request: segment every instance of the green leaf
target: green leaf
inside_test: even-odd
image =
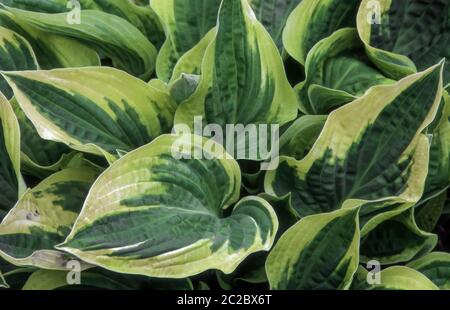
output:
[[[4,277],[0,269],[0,288],[9,288],[9,286]]]
[[[344,28],[335,32],[330,36],[320,41],[312,48],[307,57],[305,66],[306,74],[306,79],[296,86],[302,108],[306,113],[313,114],[327,114],[336,108],[361,96],[372,86],[383,84],[393,84],[394,81],[383,76],[370,62],[365,53],[363,44],[360,41],[356,29],[352,28]]]
[[[171,79],[172,73],[177,62],[183,55],[197,44],[216,24],[218,10],[222,0],[151,0],[151,6],[161,20],[166,36],[166,40],[161,49],[158,55],[156,67],[156,71],[159,79],[167,82]],[[184,72],[187,73],[195,73],[193,72]]]
[[[281,54],[284,49],[282,39],[282,34],[288,18],[291,13],[297,6],[303,0],[248,0],[255,14],[258,19],[264,26],[270,34],[278,47]]]
[[[430,156],[427,179],[426,182],[424,195],[422,201],[436,196],[445,191],[450,186],[450,97],[446,91],[444,93],[441,105],[443,106],[442,116],[436,120],[437,126],[434,130],[429,133],[432,135],[430,150]]]
[[[124,0],[115,1],[105,0],[77,0],[82,10],[98,10],[121,17],[138,28],[158,49],[165,39],[163,30],[158,18],[149,5],[141,6],[135,5],[132,1]],[[66,0],[0,0],[0,2],[7,6],[19,9],[44,13],[59,13],[71,11],[77,7],[74,5],[70,5],[70,1]]]
[[[20,125],[22,170],[25,174],[34,176],[40,178],[44,178],[48,176],[52,173],[58,171],[61,167],[71,156],[67,154],[71,151],[68,147],[61,143],[42,139],[39,135],[31,121],[27,117],[20,107],[15,98],[13,98],[10,102]]]
[[[311,50],[314,45],[322,39],[327,37],[340,28],[355,26],[355,18],[360,0],[303,0],[294,10],[288,18],[283,34],[283,42],[287,52],[296,60],[302,64],[305,64],[307,54]]]
[[[433,252],[423,257],[408,264],[408,268],[409,267],[418,271],[425,275],[427,277],[436,285],[441,289],[448,290],[450,289],[450,254],[441,252]]]
[[[371,223],[366,225],[361,231],[361,242],[360,251],[361,261],[366,262],[372,260],[376,260],[383,264],[393,264],[402,262],[406,262],[430,252],[437,245],[437,235],[422,231],[417,225],[414,219],[414,209],[409,206],[406,209],[400,208],[393,212],[384,212],[376,219]]]
[[[425,276],[421,273],[408,267],[402,266],[393,266],[381,271],[380,275],[381,283],[369,285],[366,280],[367,272],[366,270],[361,271],[360,278],[360,283],[355,284],[354,289],[367,290],[438,290],[439,288]]]
[[[277,169],[266,173],[265,190],[269,194],[281,196],[291,193],[294,208],[300,216],[335,210],[344,207],[348,207],[376,201],[397,200],[416,203],[421,197],[427,172],[429,142],[425,135],[419,134],[433,121],[439,106],[442,90],[442,78],[443,62],[425,71],[408,77],[393,85],[372,87],[363,97],[332,112],[328,118],[323,130],[313,147],[306,157],[299,161],[289,157],[282,157]]]
[[[202,116],[206,124],[219,124],[225,133],[226,124],[241,124],[245,126],[249,124],[277,124],[282,125],[296,118],[298,108],[295,94],[286,77],[281,57],[273,41],[262,25],[256,19],[246,0],[224,0],[219,13],[217,32],[214,41],[208,46],[202,66],[202,73],[200,82],[195,93],[182,103],[176,112],[175,123],[181,125],[187,125],[193,128],[194,117]],[[237,146],[241,141],[236,141]]]
[[[34,27],[27,22],[16,18],[10,13],[0,8],[0,26],[10,29],[26,39],[32,48],[41,69],[48,69],[70,67],[75,67],[96,66],[100,65],[100,59],[96,52],[90,48],[74,40],[45,32]]]
[[[86,289],[121,290],[128,290],[151,289],[162,290],[166,289],[175,290],[192,290],[192,283],[188,278],[179,280],[167,279],[158,279],[141,276],[136,276],[124,275],[100,269],[83,271],[80,275],[80,284],[69,285],[67,279],[68,271],[43,270],[39,270],[33,273],[22,288],[24,290],[53,290]]]
[[[279,155],[292,157],[298,160],[300,160],[306,156],[309,151],[310,151],[322,130],[328,116],[316,115],[304,115],[298,119],[281,135],[279,144],[280,148]]]
[[[428,232],[432,232],[435,228],[442,214],[446,200],[446,191],[437,196],[432,198],[428,200],[424,203],[415,207],[415,212],[414,216],[417,224],[420,229]]]
[[[97,10],[118,16],[126,20],[140,30],[155,47],[159,49],[163,43],[165,39],[164,31],[157,15],[150,6],[138,6],[129,1],[91,0],[80,0],[81,9]]]
[[[7,261],[18,266],[34,266],[47,269],[66,270],[66,261],[71,258],[66,254],[54,249],[54,246],[62,242],[68,234],[78,215],[87,194],[98,173],[95,169],[85,167],[81,169],[77,168],[66,169],[52,175],[43,181],[33,189],[27,191],[3,220],[0,226],[0,256]]]
[[[66,11],[68,9],[67,6],[68,0],[0,0],[0,3],[10,7],[18,8],[18,9],[34,11],[38,12],[51,13],[58,13]]]
[[[344,289],[350,286],[353,276],[358,266],[359,229],[358,218],[358,209],[343,209],[334,212],[309,216],[302,219],[283,234],[270,253],[266,263],[266,269],[271,289]]]
[[[34,70],[38,68],[38,65],[33,50],[27,41],[20,35],[10,30],[0,26],[0,70],[3,71],[30,70]],[[0,76],[0,90],[8,99],[12,97],[12,91],[5,80]]]
[[[202,64],[207,48],[214,39],[216,34],[216,28],[213,28],[191,49],[184,53],[178,60],[176,64],[173,69],[172,77],[170,78],[170,82],[173,83],[183,75],[181,74],[201,75],[201,70]]]
[[[198,86],[199,82],[200,76],[196,75],[186,74],[183,73],[179,79],[175,80],[172,84],[170,88],[170,92],[171,96],[178,105],[187,99],[194,93]]]
[[[16,98],[24,112],[34,125],[40,136],[45,139],[64,143],[77,150],[99,155],[104,155],[109,161],[113,161],[117,155],[116,150],[130,151],[149,142],[161,134],[171,130],[173,117],[176,107],[169,95],[154,88],[126,73],[112,68],[104,67],[100,68],[87,68],[59,69],[47,71],[8,72],[3,74],[13,88]]]
[[[81,24],[68,23],[67,19],[68,17],[67,13],[51,14],[25,11],[8,7],[8,11],[13,14],[14,18],[24,22],[29,23],[42,31],[54,34],[61,36],[75,39],[82,43],[92,47],[112,60],[114,66],[127,72],[143,79],[148,79],[154,69],[157,51],[156,49],[138,29],[122,18],[101,11],[91,10],[86,10],[81,13]]]
[[[0,93],[0,169],[0,188],[2,189],[0,192],[0,219],[2,219],[18,199],[19,195],[23,192],[25,188],[20,171],[20,131],[17,119],[11,106],[5,97]]]
[[[364,41],[368,55],[377,66],[387,75],[397,79],[412,73],[417,69],[424,70],[445,57],[450,58],[450,4],[447,0],[427,1],[423,2],[412,0],[397,1],[383,0],[378,0],[379,9],[370,4],[370,0],[363,0],[359,10],[357,20],[360,37]],[[446,85],[450,80],[450,68],[448,64],[444,67],[444,80]],[[376,17],[377,13],[381,16],[378,21]]]
[[[238,164],[232,159],[221,159],[229,157],[220,145],[213,141],[190,135],[177,136],[163,135],[144,147],[129,153],[116,162],[100,176],[91,190],[75,226],[65,242],[57,248],[73,254],[85,261],[118,272],[158,277],[181,278],[197,274],[209,269],[217,269],[229,274],[251,253],[270,249],[278,227],[278,222],[272,207],[264,200],[258,197],[245,197],[236,204],[228,217],[223,214],[224,210],[239,199],[240,173]],[[203,152],[203,159],[198,158],[199,152]]]

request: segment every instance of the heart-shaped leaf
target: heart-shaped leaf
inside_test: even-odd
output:
[[[288,157],[282,157],[278,168],[267,173],[265,181],[265,190],[270,194],[281,196],[291,193],[295,210],[302,216],[335,210],[347,206],[358,205],[372,201],[381,201],[389,199],[396,199],[416,203],[422,194],[427,171],[429,142],[425,135],[420,134],[431,122],[436,114],[441,99],[443,62],[425,71],[408,77],[393,85],[373,87],[361,98],[331,113],[322,132],[312,149],[305,158],[299,161]]]
[[[190,135],[173,136],[163,135],[151,143],[122,157],[101,175],[89,193],[82,211],[72,231],[65,242],[57,248],[73,254],[85,261],[118,272],[159,277],[180,278],[197,274],[209,269],[218,269],[230,274],[250,253],[270,249],[278,227],[278,221],[272,208],[264,199],[257,197],[247,197],[236,203],[229,216],[224,216],[224,210],[239,199],[240,187],[240,171],[236,161],[230,159],[221,146],[213,141]]]

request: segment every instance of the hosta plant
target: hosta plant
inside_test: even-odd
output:
[[[0,289],[223,289],[348,289],[359,290],[450,289],[449,199],[447,194],[450,184],[450,76],[450,1],[401,0],[160,0],[142,1],[120,0],[0,0]],[[75,288],[66,275],[75,268],[81,277]]]

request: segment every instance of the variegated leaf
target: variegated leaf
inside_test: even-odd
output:
[[[450,254],[442,252],[433,252],[423,257],[408,264],[407,266],[420,272],[428,278],[436,285],[441,289],[450,290]]]
[[[446,0],[428,0],[424,1],[412,0],[395,1],[391,0],[380,0],[376,2],[369,0],[363,0],[358,13],[357,21],[360,37],[364,41],[368,55],[377,66],[386,74],[394,78],[400,78],[418,70],[424,70],[445,57],[450,59],[450,2]],[[450,67],[447,63],[444,69],[444,78],[446,85],[450,80]]]
[[[283,41],[286,51],[296,60],[302,64],[305,64],[307,54],[316,43],[332,34],[336,30],[346,27],[354,27],[356,23],[355,18],[360,0],[303,0],[294,10],[288,18],[283,34]]]
[[[297,119],[280,137],[279,150],[280,155],[285,156],[292,157],[298,160],[303,159],[308,154],[322,130],[327,118],[325,115],[304,115]]]
[[[373,260],[377,260],[382,264],[391,264],[407,262],[413,259],[424,255],[431,251],[437,244],[437,235],[423,231],[418,227],[414,219],[414,210],[411,204],[406,204],[391,211],[385,207],[380,209],[381,213],[372,218],[361,230],[361,242],[360,251],[361,261],[366,262]]]
[[[162,44],[164,40],[164,33],[158,18],[150,6],[139,6],[128,0],[77,0],[82,10],[96,10],[103,11],[110,14],[116,15],[126,20],[138,28],[153,44],[159,48]],[[67,0],[0,0],[0,2],[7,6],[24,10],[46,13],[58,13],[67,12],[77,8]]]
[[[0,288],[9,288],[9,286],[4,277],[0,269]]]
[[[48,71],[9,72],[3,74],[9,82],[22,109],[34,125],[40,136],[45,139],[64,143],[77,150],[99,155],[104,155],[109,161],[113,161],[117,154],[117,150],[129,151],[145,144],[165,132],[170,132],[176,105],[171,99],[169,95],[124,72],[111,68],[94,68],[59,69]]]
[[[288,157],[282,157],[278,168],[267,173],[265,181],[266,192],[280,196],[291,193],[294,207],[300,216],[303,216],[376,201],[397,200],[416,203],[421,197],[427,172],[429,145],[428,139],[421,133],[434,119],[441,99],[443,62],[425,71],[408,77],[393,85],[373,87],[361,98],[331,113],[322,132],[312,149],[305,158],[299,161]]]
[[[247,197],[236,203],[229,216],[224,216],[224,210],[238,200],[240,191],[240,171],[236,161],[230,158],[219,144],[194,135],[163,135],[148,145],[129,153],[116,162],[100,176],[91,190],[75,226],[65,242],[57,248],[73,254],[85,261],[118,272],[158,277],[181,278],[197,274],[209,269],[218,269],[229,274],[251,253],[270,249],[278,227],[278,221],[272,208],[264,199],[257,197]]]
[[[309,114],[326,114],[346,103],[350,102],[363,95],[372,86],[384,84],[394,84],[393,80],[387,78],[378,71],[370,62],[365,53],[363,44],[359,40],[357,30],[353,28],[343,28],[317,43],[308,54],[305,65],[306,75],[306,79],[295,87],[298,93],[302,110]]]
[[[281,54],[284,49],[282,39],[282,34],[288,18],[291,13],[297,6],[297,5],[304,0],[248,0],[255,14],[258,19],[264,26],[270,34],[278,47]]]
[[[159,79],[166,81],[170,81],[174,67],[181,56],[195,46],[208,32],[212,28],[216,25],[217,15],[222,0],[151,0],[151,6],[159,17],[163,25],[166,35],[166,40],[161,49],[158,55],[156,66],[156,71]],[[185,72],[189,74],[195,72]]]
[[[134,26],[125,20],[117,16],[100,11],[92,10],[86,10],[82,12],[81,17],[80,24],[67,22],[68,17],[67,13],[63,13],[53,14],[34,12],[11,8],[6,8],[15,18],[25,23],[28,23],[42,31],[61,36],[75,39],[84,44],[91,46],[112,60],[114,66],[127,72],[143,79],[148,79],[152,73],[154,69],[157,51],[153,44]]]
[[[201,79],[195,93],[182,103],[176,112],[175,123],[193,128],[194,118],[199,116],[203,118],[206,124],[218,124],[226,134],[226,124],[254,125],[259,124],[277,124],[282,125],[294,119],[297,115],[298,105],[296,96],[286,77],[281,57],[273,41],[270,36],[255,16],[246,0],[224,0],[219,13],[217,32],[213,41],[208,47],[202,65],[202,72]],[[248,143],[238,139],[235,144],[237,149]]]
[[[426,181],[425,188],[424,197],[422,197],[422,201],[432,198],[441,193],[446,191],[446,190],[450,185],[450,97],[448,93],[444,92],[442,103],[442,114],[439,119],[434,120],[437,124],[430,133],[432,135],[432,139],[430,149],[430,156],[427,179]]]
[[[24,191],[25,187],[20,171],[20,131],[17,119],[11,106],[5,97],[0,92],[0,178],[0,219],[2,219],[18,199],[19,195]]]
[[[15,32],[25,38],[32,48],[41,69],[48,69],[70,67],[75,67],[96,66],[100,65],[100,59],[96,52],[90,48],[72,39],[63,37],[45,32],[34,27],[27,22],[16,18],[10,13],[3,9],[0,9],[0,26],[7,28]]]
[[[367,280],[368,276],[368,271],[361,267],[358,271],[355,281],[352,285],[352,289],[359,290],[436,290],[440,289],[429,280],[425,275],[411,268],[403,266],[393,266],[381,271],[379,275],[380,283],[374,282],[373,284],[369,284]]]
[[[309,216],[303,218],[284,233],[271,251],[266,262],[266,269],[271,289],[308,289],[312,290],[325,289],[344,289],[350,286],[353,276],[358,266],[359,231],[358,216],[358,209],[344,209],[333,212]]]
[[[201,75],[201,68],[205,53],[209,45],[215,37],[216,33],[216,28],[213,28],[191,49],[184,53],[178,60],[176,64],[173,69],[172,76],[169,82],[173,83],[180,78],[182,74]]]
[[[32,70],[38,69],[38,65],[33,51],[28,42],[20,35],[6,28],[0,27],[0,71]],[[0,91],[8,99],[12,97],[12,91],[5,80],[0,76]]]
[[[17,117],[19,123],[21,138],[21,149],[22,171],[26,174],[40,178],[44,178],[60,169],[63,163],[71,157],[67,154],[71,151],[66,145],[56,142],[42,139],[39,135],[32,122],[27,117],[20,107],[16,99],[14,97],[10,102]]]
[[[70,256],[55,249],[54,246],[62,242],[68,234],[81,209],[84,200],[98,173],[96,169],[84,167],[83,169],[73,168],[66,169],[52,175],[43,181],[33,189],[27,191],[3,220],[0,225],[0,257],[15,265],[22,266],[34,266],[42,268],[60,270],[67,270],[66,264]]]
[[[96,289],[111,290],[193,290],[192,283],[189,278],[183,279],[159,279],[142,276],[133,276],[116,273],[101,269],[93,269],[84,271],[80,275],[80,284],[73,286],[69,285],[67,281],[68,271],[46,270],[39,270],[34,272],[28,279],[22,289],[25,290],[57,290],[74,288],[88,290]]]

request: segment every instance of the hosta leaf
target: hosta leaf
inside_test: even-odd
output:
[[[334,212],[309,216],[302,219],[283,234],[270,253],[266,263],[266,269],[271,289],[344,289],[349,287],[358,265],[359,228],[358,219],[358,209],[343,209]]]
[[[13,89],[16,97],[23,111],[33,123],[42,138],[64,143],[75,149],[99,155],[105,155],[109,161],[113,161],[117,154],[116,150],[129,151],[147,143],[161,134],[170,131],[176,104],[171,100],[169,95],[154,88],[126,73],[112,68],[104,67],[100,68],[58,69],[52,71],[14,72],[3,73]]]
[[[303,0],[248,0],[255,14],[258,19],[264,26],[270,34],[278,47],[281,54],[283,50],[282,34],[288,18],[290,14],[297,6]]]
[[[381,283],[377,284],[368,284],[366,280],[367,274],[367,270],[361,271],[359,283],[352,284],[352,289],[367,290],[436,290],[440,289],[424,275],[416,270],[403,266],[393,266],[381,271],[380,276]]]
[[[430,232],[434,230],[442,214],[446,200],[446,192],[444,192],[435,197],[432,198],[420,205],[415,207],[414,217],[417,224],[419,228],[425,231]]]
[[[47,33],[34,27],[25,21],[17,19],[10,13],[0,8],[0,25],[13,31],[22,36],[28,41],[34,52],[37,60],[41,69],[48,69],[69,67],[100,66],[100,59],[96,52],[90,48],[74,40],[56,35]]]
[[[153,71],[157,52],[155,48],[138,29],[123,19],[117,16],[94,10],[87,10],[83,11],[81,24],[73,24],[67,22],[67,13],[51,14],[25,11],[8,7],[8,11],[12,13],[14,17],[24,22],[29,23],[40,30],[65,37],[73,38],[84,44],[91,46],[111,59],[114,66],[127,72],[143,79],[148,79]]]
[[[77,0],[82,10],[86,9],[103,11],[110,14],[116,15],[126,20],[138,28],[153,44],[159,48],[164,40],[164,33],[161,25],[156,15],[148,4],[144,7],[133,4],[133,2],[128,0],[118,0],[114,1],[106,0]],[[69,11],[75,8],[75,5],[70,6],[69,0],[0,0],[0,2],[7,6],[24,10],[46,13],[60,13]]]
[[[372,260],[376,260],[383,264],[392,264],[401,262],[405,262],[430,252],[437,244],[437,236],[433,234],[420,230],[415,222],[413,213],[414,209],[409,207],[404,210],[400,207],[398,212],[394,212],[390,215],[383,213],[380,216],[381,219],[376,219],[376,225],[372,222],[369,228],[367,224],[361,231],[361,244],[360,249],[361,261],[366,262]]]
[[[364,94],[371,86],[382,84],[392,84],[395,82],[389,79],[384,76],[375,68],[370,63],[364,52],[364,47],[359,38],[356,29],[352,28],[344,28],[335,32],[330,36],[322,40],[312,48],[307,57],[305,66],[306,74],[306,80],[295,87],[299,95],[301,105],[305,111],[310,114],[325,114],[342,105],[351,101]]]
[[[91,190],[83,209],[72,231],[65,242],[57,247],[77,256],[83,260],[117,272],[159,277],[180,278],[197,274],[208,269],[217,269],[229,274],[251,253],[270,249],[278,226],[276,215],[270,205],[260,197],[247,197],[238,202],[229,216],[223,216],[223,210],[238,200],[240,188],[240,170],[234,159],[218,159],[217,155],[226,155],[222,147],[213,141],[190,135],[177,136],[163,135],[151,143],[122,157],[101,175]],[[203,152],[203,159],[197,159],[199,152]],[[192,155],[197,156],[190,159],[182,159]]]
[[[9,286],[4,277],[1,271],[0,272],[0,288],[9,288]]]
[[[45,177],[59,169],[65,160],[69,158],[68,154],[70,150],[68,147],[61,143],[42,139],[39,135],[31,121],[26,116],[14,97],[10,102],[17,117],[19,123],[21,136],[22,170],[24,173],[38,177]]]
[[[66,264],[68,255],[54,249],[54,246],[62,242],[68,234],[77,217],[87,194],[98,173],[95,169],[85,167],[81,169],[77,168],[66,169],[52,175],[43,181],[33,189],[27,191],[0,224],[0,256],[12,264],[20,266],[34,266],[48,269],[67,270]]]
[[[450,186],[450,97],[447,92],[444,92],[442,103],[443,109],[441,118],[437,120],[437,127],[429,134],[432,134],[432,140],[430,148],[430,157],[428,171],[423,200],[431,198],[445,191]]]
[[[317,115],[305,115],[296,120],[281,136],[279,145],[280,147],[280,155],[292,157],[298,160],[304,158],[311,149],[318,137],[324,126],[327,116]]]
[[[198,86],[200,76],[196,75],[186,74],[183,73],[180,78],[174,81],[170,87],[170,94],[177,104],[181,103],[188,98],[194,93]]]
[[[134,4],[128,0],[118,0],[114,1],[106,0],[80,0],[81,9],[97,10],[116,15],[126,20],[140,30],[147,38],[147,39],[159,49],[165,40],[164,32],[158,17],[150,6],[139,6]]]
[[[422,273],[441,289],[450,290],[450,254],[441,252],[433,252],[423,257],[408,264],[408,268],[409,267],[418,271]]]
[[[40,12],[51,13],[59,13],[68,10],[67,6],[68,0],[0,0],[0,4],[1,3],[7,6],[25,10]]]
[[[192,290],[192,283],[188,278],[179,280],[171,279],[156,279],[143,276],[134,276],[126,275],[110,272],[106,270],[97,269],[84,271],[80,274],[80,284],[70,285],[67,282],[67,277],[68,271],[43,270],[39,270],[33,273],[28,279],[22,289],[25,290],[58,290],[81,289],[125,290],[145,290],[149,289],[164,290]]]
[[[7,99],[0,93],[0,178],[0,218],[1,220],[16,202],[19,196],[23,191],[25,187],[20,172],[20,131],[17,119]]]
[[[394,85],[373,87],[361,98],[331,113],[322,132],[312,149],[305,158],[299,161],[288,157],[282,157],[278,168],[267,173],[265,181],[265,189],[267,193],[281,196],[292,192],[293,206],[301,216],[324,212],[372,201],[381,201],[397,197],[403,201],[416,202],[421,197],[427,171],[429,142],[427,138],[420,133],[433,119],[439,106],[442,90],[442,78],[443,62],[425,71],[406,78]]]
[[[215,37],[216,33],[216,28],[213,28],[191,49],[183,54],[179,59],[173,69],[172,77],[170,79],[171,83],[180,78],[182,74],[201,75],[201,68],[203,59],[208,46],[212,42]]]
[[[224,0],[219,13],[217,33],[212,43],[208,46],[202,66],[202,73],[200,82],[195,93],[180,105],[176,113],[175,120],[176,124],[186,124],[193,127],[194,116],[202,116],[207,124],[217,124],[225,130],[226,124],[284,124],[294,119],[297,114],[297,100],[294,92],[287,80],[283,67],[283,62],[273,41],[262,25],[256,19],[246,0]]]
[[[38,65],[33,50],[27,41],[20,35],[10,30],[0,26],[0,70],[3,71],[30,70],[34,70],[38,68]],[[0,91],[4,94],[6,98],[12,98],[12,91],[5,80],[0,76]]]
[[[288,18],[283,34],[283,42],[287,52],[295,59],[302,64],[305,64],[307,54],[315,44],[322,39],[327,37],[335,31],[341,28],[356,26],[355,18],[360,0],[303,0],[294,10]]]
[[[363,0],[357,17],[359,33],[366,46],[368,55],[377,66],[387,74],[395,78],[400,78],[414,72],[417,66],[417,70],[424,70],[445,57],[450,58],[450,3],[446,0],[428,0],[424,1],[412,0],[397,1],[389,0],[382,0],[378,1],[379,8],[369,4],[370,0]],[[447,64],[444,70],[445,85],[450,81],[450,68]],[[376,18],[376,14],[380,14],[380,19]]]
[[[168,81],[171,77],[175,65],[182,55],[195,46],[208,32],[212,28],[216,25],[217,13],[222,0],[151,0],[151,6],[159,17],[163,25],[166,35],[166,40],[161,49],[158,55],[156,67],[156,71],[159,78],[164,81]]]

